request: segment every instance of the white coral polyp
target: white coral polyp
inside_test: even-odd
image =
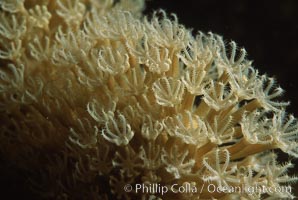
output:
[[[285,112],[288,102],[277,102],[284,91],[276,85],[275,80],[259,73],[246,58],[246,51],[242,48],[238,52],[236,42],[231,42],[227,47],[220,36],[211,33],[192,36],[190,31],[180,24],[176,15],[167,16],[164,11],[155,12],[150,19],[141,15],[144,0],[74,0],[42,0],[0,0],[0,156],[6,165],[30,179],[22,184],[28,184],[38,199],[201,199],[294,199],[290,191],[283,194],[257,191],[253,194],[213,192],[203,189],[199,192],[190,194],[125,192],[123,188],[128,183],[133,187],[137,184],[168,186],[175,184],[183,186],[188,183],[199,188],[208,182],[219,188],[228,187],[240,188],[249,186],[270,187],[288,186],[298,178],[287,176],[287,169],[294,167],[291,163],[278,165],[276,149],[298,158],[298,129],[297,120]]]

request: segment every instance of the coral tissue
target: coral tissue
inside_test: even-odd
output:
[[[0,150],[1,160],[26,177],[24,184],[40,199],[221,199],[294,199],[290,184],[298,179],[287,174],[288,169],[293,167],[292,162],[282,163],[278,162],[277,152],[283,152],[293,158],[298,158],[297,129],[297,120],[285,111],[288,102],[279,101],[284,90],[277,86],[274,79],[260,74],[246,58],[246,52],[233,42],[225,44],[219,35],[199,33],[195,36],[179,23],[176,15],[168,15],[163,11],[153,13],[151,17],[142,16],[143,0],[0,0]],[[151,187],[155,184],[170,187],[174,184],[202,189],[196,192],[169,192],[162,194],[157,191],[124,191],[125,184],[130,184],[134,190],[136,184]],[[271,189],[246,191],[248,187]],[[243,192],[227,190],[227,188],[238,188]],[[289,188],[283,191],[271,188]]]

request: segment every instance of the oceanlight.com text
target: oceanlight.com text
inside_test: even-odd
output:
[[[154,184],[146,184],[142,183],[133,185],[127,183],[124,187],[124,192],[130,192],[148,194],[158,194],[163,195],[167,193],[196,193],[200,194],[204,191],[208,191],[210,193],[245,193],[249,195],[257,194],[274,193],[291,193],[292,188],[289,186],[267,187],[263,185],[264,186],[250,186],[246,185],[236,186],[222,186],[220,187],[214,184],[209,183],[209,184],[205,183],[201,185],[197,185],[193,183],[188,183],[186,182],[181,185],[177,184],[167,185],[163,185],[158,183]]]

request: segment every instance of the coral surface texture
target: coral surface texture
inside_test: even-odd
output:
[[[85,199],[112,200],[116,199],[149,200],[218,199],[222,200],[293,199],[294,188],[290,186],[298,179],[288,170],[294,167],[290,160],[298,157],[298,124],[296,118],[286,112],[287,102],[280,99],[283,92],[273,78],[260,74],[246,57],[246,51],[234,42],[225,42],[220,35],[201,32],[194,34],[178,22],[178,16],[159,10],[146,17],[142,14],[145,4],[141,0],[0,0],[0,149],[1,171],[6,170],[18,175],[11,176],[18,188],[24,188],[38,199]],[[279,155],[287,155],[288,161],[279,161]]]

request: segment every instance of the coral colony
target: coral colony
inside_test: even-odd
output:
[[[259,74],[246,57],[246,50],[238,48],[235,42],[225,44],[219,35],[199,33],[195,36],[179,23],[176,15],[168,15],[163,11],[156,12],[150,17],[142,16],[143,0],[0,0],[0,37],[0,146],[1,158],[7,165],[27,177],[23,184],[39,199],[181,199],[294,199],[291,184],[298,178],[287,175],[289,169],[294,167],[291,162],[279,163],[276,151],[282,151],[292,157],[298,158],[297,129],[297,120],[284,110],[289,103],[278,100],[284,91],[275,84],[275,79]]]

